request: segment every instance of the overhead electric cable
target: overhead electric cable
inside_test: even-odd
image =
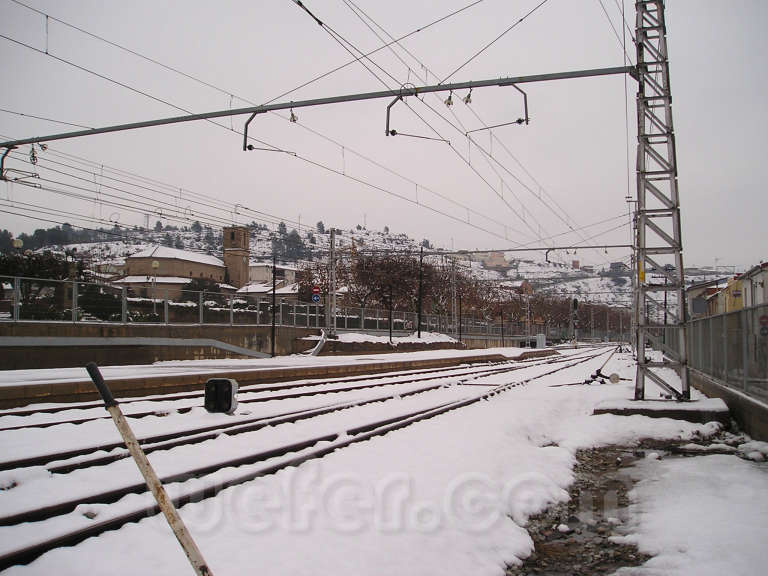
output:
[[[604,14],[623,52],[625,60],[625,64],[630,58],[626,51],[625,43],[622,39],[623,34],[620,36],[614,25],[613,21],[603,3],[603,0],[598,0]],[[623,16],[622,17],[622,21],[624,21]],[[622,33],[623,31],[623,25],[622,27]]]
[[[546,4],[548,0],[542,0],[539,4],[510,26],[493,40],[487,44],[462,64],[441,80],[438,84],[443,84],[450,78],[480,55],[508,33],[524,21],[545,4]]]
[[[409,109],[415,114],[437,135],[439,139],[446,141],[451,150],[461,158],[467,165],[507,206],[533,233],[536,237],[537,232],[497,190],[477,170],[463,155],[432,126],[417,113],[414,109],[404,102]],[[324,30],[338,43],[348,52],[354,56],[353,50],[363,55],[362,51],[331,28],[328,24],[324,23],[307,9],[302,3],[297,0],[290,0],[309,13],[315,21],[319,23]],[[398,84],[403,85],[398,80],[376,63],[368,58],[371,63],[378,68]],[[386,87],[391,89],[386,82],[373,72],[368,66],[361,62],[366,69],[374,75],[374,77]],[[429,108],[458,131],[461,132],[458,128],[428,104],[424,102]]]
[[[0,112],[2,112],[19,116],[31,118],[50,122],[69,126],[82,128],[87,129],[92,129],[92,127],[74,123],[62,121],[45,117],[29,114],[19,112],[0,108]]]
[[[68,65],[83,72],[94,75],[99,78],[160,103],[171,107],[187,114],[193,114],[190,110],[184,108],[173,104],[163,99],[131,86],[100,73],[77,64],[71,61],[42,50],[31,45],[9,37],[0,33],[1,38]],[[253,138],[253,140],[264,146],[271,148],[277,151],[286,152],[275,145]],[[206,119],[205,121],[224,128],[230,130],[227,126],[216,122],[210,119]]]
[[[1,37],[39,53],[53,58],[61,62],[72,66],[82,71],[94,74],[94,75],[152,99],[187,113],[191,113],[190,112],[169,102],[155,97],[143,91],[136,89],[93,71],[64,59],[49,54],[29,45],[0,34]],[[251,137],[249,135],[249,139],[279,151],[283,151],[278,147],[273,145]],[[292,154],[292,156],[314,165],[320,164],[308,158],[297,154]],[[443,211],[429,207],[422,202],[415,202],[416,206],[427,207],[435,213],[445,215]],[[503,237],[496,233],[480,227],[476,225],[471,226],[497,237]],[[207,120],[211,123],[227,130],[231,132],[231,128],[211,120]],[[462,11],[463,9],[454,12],[445,17],[434,22],[434,24]],[[347,174],[331,169],[330,170],[345,178],[350,178]],[[479,0],[463,8],[465,9],[477,4],[483,0]],[[384,191],[385,189],[372,184],[372,188]],[[453,219],[466,224],[466,221],[452,217]],[[352,180],[360,182],[362,179],[356,178]],[[396,195],[401,198],[407,198],[401,195]],[[236,133],[242,134],[242,132],[235,130]],[[212,86],[204,82],[204,84]],[[466,209],[470,210],[467,206]],[[488,217],[482,216],[487,219]]]
[[[496,175],[503,181],[503,179],[496,169],[490,163],[489,158],[499,165],[502,169],[533,195],[537,200],[541,202],[557,216],[556,212],[544,202],[540,195],[535,194],[532,190],[504,165],[500,162],[489,152],[484,149],[468,136],[469,141],[481,150],[484,158]],[[368,20],[390,38],[394,38],[384,28],[369,16],[366,12],[361,9],[351,0],[342,0],[345,4],[365,25],[377,38],[381,42],[386,44],[386,41],[365,21]],[[461,127],[461,130],[457,127],[431,106],[422,100],[433,112],[447,122],[455,129],[461,133],[466,135],[467,130],[452,108],[449,110]],[[402,49],[410,56],[426,71],[424,82],[426,83],[428,78],[429,68],[412,53],[398,44],[398,47]],[[389,46],[389,49],[408,70],[416,74],[406,62]],[[529,211],[535,223],[541,228],[541,225],[535,217],[535,215]],[[508,187],[516,200],[522,204],[521,200],[515,195],[513,190]],[[470,109],[474,115],[479,118],[476,112],[471,107]],[[470,166],[471,164],[468,159],[464,159]],[[516,158],[514,159],[520,164]],[[532,231],[536,234],[535,230]]]

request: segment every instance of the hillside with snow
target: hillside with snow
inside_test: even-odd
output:
[[[481,281],[491,282],[507,288],[519,289],[526,282],[534,292],[578,299],[583,302],[625,307],[631,305],[631,278],[628,270],[610,272],[608,264],[597,270],[593,268],[578,269],[564,263],[521,258],[515,252],[497,253],[462,253],[444,256],[426,241],[419,242],[403,234],[392,233],[386,228],[380,231],[359,226],[346,230],[336,230],[336,249],[341,252],[351,249],[417,253],[423,244],[432,253],[426,260],[435,263],[452,258],[460,269]],[[142,229],[123,230],[118,234],[104,232],[104,241],[53,246],[44,248],[83,259],[94,268],[112,265],[119,268],[128,256],[144,252],[158,245],[222,258],[222,231],[196,224],[191,227],[176,228],[171,226]],[[330,232],[320,225],[315,229],[289,230],[283,224],[274,230],[253,223],[249,226],[251,261],[272,260],[273,246],[277,246],[283,263],[299,264],[304,261],[326,258],[330,247]],[[714,278],[715,274],[712,270],[691,269],[686,271],[688,284]]]

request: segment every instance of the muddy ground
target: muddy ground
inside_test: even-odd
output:
[[[577,451],[577,463],[574,470],[576,479],[570,488],[570,501],[549,507],[544,513],[530,518],[527,528],[535,544],[535,551],[522,565],[507,567],[507,576],[539,575],[545,576],[599,575],[612,573],[622,567],[640,566],[651,557],[639,552],[635,546],[611,542],[610,537],[621,535],[621,528],[628,519],[629,493],[634,483],[627,469],[639,459],[649,457],[694,457],[702,454],[682,448],[691,441],[673,442],[646,441],[635,447],[615,446]],[[735,446],[744,441],[744,436],[724,432],[714,438],[698,442],[703,446],[722,446],[724,452],[735,453]],[[722,451],[715,449],[706,453]]]

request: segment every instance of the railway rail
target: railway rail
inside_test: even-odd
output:
[[[340,382],[384,380],[352,387],[346,386],[300,392],[298,396],[283,394],[247,399],[241,402],[273,400],[285,401],[293,398],[389,387],[387,393],[287,411],[281,413],[143,437],[140,441],[147,453],[157,451],[171,453],[174,449],[220,439],[223,434],[229,443],[235,435],[256,432],[268,427],[276,432],[282,424],[302,422],[313,423],[304,438],[269,445],[257,450],[249,450],[225,460],[206,460],[163,475],[163,484],[175,484],[174,505],[179,506],[213,497],[225,489],[309,460],[322,457],[345,447],[478,402],[551,374],[590,362],[611,353],[610,347],[515,364],[412,371],[402,378],[378,375],[374,377],[347,379]],[[129,510],[122,506],[112,513],[106,508],[93,517],[87,525],[59,532],[42,540],[31,541],[0,553],[0,570],[19,563],[28,563],[53,548],[73,545],[86,539],[157,513],[160,509],[149,499],[143,482],[130,482],[83,495],[68,497],[32,508],[13,511],[0,516],[0,525],[9,528],[27,523],[40,523],[47,535],[53,530],[47,525],[75,513],[82,505],[112,504],[131,494],[143,494],[142,503]],[[3,462],[0,466],[6,470],[45,465],[54,478],[66,478],[69,474],[106,473],[127,455],[121,442],[108,443]],[[531,369],[519,379],[501,384],[483,383],[481,379]],[[358,421],[350,415],[341,432],[324,417],[342,412],[362,416]],[[375,403],[385,403],[393,412],[382,418],[379,409],[376,417],[366,414],[366,408]],[[313,384],[301,383],[281,384],[282,389],[332,384],[323,380]],[[423,398],[408,410],[398,399]],[[0,432],[21,433],[22,428]],[[424,386],[419,384],[431,380],[439,380]],[[483,390],[468,388],[475,385],[483,386]],[[179,400],[179,395],[173,395],[172,401]]]
[[[78,418],[58,420],[48,420],[37,423],[27,423],[15,425],[0,425],[0,432],[34,427],[43,428],[61,424],[78,424],[96,420],[107,420],[111,417],[101,415],[103,407],[102,402],[75,402],[50,407],[15,409],[0,411],[0,422],[7,417],[26,417],[38,414],[50,414],[68,411],[92,409],[99,412],[99,416],[85,416]],[[239,393],[278,391],[306,387],[316,387],[335,384],[376,381],[393,377],[393,373],[380,374],[345,378],[316,379],[286,383],[259,384],[241,387]],[[202,391],[179,393],[132,398],[121,401],[121,406],[129,406],[145,402],[166,402],[174,400],[199,400],[204,396]],[[471,365],[466,367],[435,368],[395,372],[398,376],[409,375],[445,374],[473,369]],[[125,413],[128,418],[139,418],[155,415],[166,411],[154,409]],[[492,362],[484,363],[480,366],[491,366],[513,363],[512,359],[506,362]],[[514,362],[516,366],[522,366],[532,362],[537,362],[539,358]],[[196,404],[175,409],[180,413],[189,412]],[[276,396],[264,397],[264,401],[288,398],[289,394],[283,397]],[[380,385],[374,382],[357,388],[368,388]],[[354,385],[334,391],[355,390]],[[240,404],[249,401],[241,399]],[[296,394],[297,398],[303,394]]]

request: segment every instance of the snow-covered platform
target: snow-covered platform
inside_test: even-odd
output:
[[[441,368],[475,363],[514,360],[557,354],[553,349],[530,350],[514,348],[498,348],[483,350],[436,350],[406,353],[319,357],[298,355],[270,358],[159,362],[151,365],[117,366],[104,366],[101,370],[117,398],[201,390],[209,378],[233,378],[242,386],[270,382],[323,378],[333,378],[407,370]],[[98,396],[84,368],[0,371],[0,409],[17,407],[33,403],[66,402],[97,400]]]
[[[729,409],[724,401],[718,398],[702,398],[686,402],[679,402],[667,400],[620,400],[612,399],[601,402],[594,409],[593,414],[610,414],[627,416],[634,415],[642,415],[655,418],[671,418],[696,423],[718,422],[727,427],[730,417]]]

